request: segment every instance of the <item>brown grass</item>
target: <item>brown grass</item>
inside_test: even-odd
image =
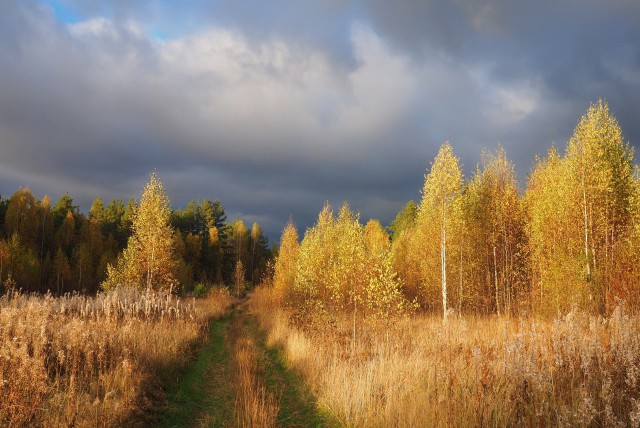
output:
[[[264,383],[258,359],[259,351],[253,339],[247,333],[243,327],[240,318],[236,318],[231,328],[232,345],[234,357],[236,385],[236,396],[234,412],[236,426],[243,427],[267,428],[276,426],[279,405],[279,401],[273,391],[268,391]]]
[[[58,298],[14,293],[0,297],[0,426],[117,426],[136,422],[132,417],[156,410],[162,403],[161,390],[158,386],[161,374],[174,371],[188,360],[192,345],[204,335],[209,317],[221,316],[230,303],[229,293],[217,292],[205,299],[183,301],[174,296],[120,289],[94,297],[68,295]]]
[[[401,320],[393,326],[364,325],[355,345],[351,340],[350,321],[339,322],[337,327],[302,329],[293,327],[286,312],[274,306],[268,290],[257,290],[252,299],[253,309],[269,333],[269,342],[283,345],[289,365],[301,373],[316,395],[319,405],[326,408],[345,426],[379,427],[390,426],[553,426],[558,425],[637,426],[640,422],[640,317],[627,315],[619,308],[607,319],[574,312],[554,320],[483,317],[452,319],[445,324],[439,317],[422,316]]]

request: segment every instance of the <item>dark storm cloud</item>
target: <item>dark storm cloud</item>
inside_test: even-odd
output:
[[[55,198],[68,190],[86,211],[96,193],[104,198],[137,196],[152,169],[156,169],[165,183],[174,206],[179,207],[194,198],[222,199],[230,217],[259,222],[274,240],[291,214],[300,228],[310,226],[326,200],[337,208],[346,199],[366,219],[374,216],[387,223],[409,198],[418,198],[424,174],[440,144],[449,139],[468,172],[473,170],[483,148],[502,143],[524,179],[536,153],[544,153],[553,140],[562,148],[589,102],[605,96],[632,144],[637,143],[640,130],[636,100],[640,99],[640,9],[636,2],[590,2],[426,1],[367,2],[327,1],[290,2],[204,1],[175,6],[165,1],[8,1],[0,6],[0,193],[7,196],[20,185],[30,185],[37,196],[47,193]]]
[[[637,119],[640,88],[640,3],[632,0],[618,0],[609,2],[572,0],[528,2],[516,2],[505,0],[473,1],[460,0],[448,2],[401,0],[397,2],[372,1],[364,3],[374,29],[387,38],[395,48],[409,52],[418,61],[439,54],[449,58],[454,67],[484,69],[487,81],[510,85],[535,84],[540,95],[539,106],[514,127],[504,126],[493,129],[485,125],[475,129],[484,138],[483,145],[499,140],[505,142],[522,171],[529,162],[535,141],[544,147],[553,138],[562,146],[572,131],[578,118],[590,103],[601,97],[607,99],[632,143],[637,144],[640,128]],[[479,110],[485,107],[490,99],[482,95],[477,101]],[[455,111],[462,100],[458,98],[449,104]]]

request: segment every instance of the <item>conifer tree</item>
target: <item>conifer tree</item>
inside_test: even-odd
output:
[[[105,211],[102,199],[98,196],[96,196],[89,211],[89,220],[95,220],[100,225],[104,220],[105,215]]]
[[[388,227],[388,228],[391,233],[391,239],[397,239],[403,231],[407,230],[414,226],[417,213],[417,206],[413,200],[410,200],[397,215]]]

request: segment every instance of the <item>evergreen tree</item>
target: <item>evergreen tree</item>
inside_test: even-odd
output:
[[[54,225],[57,230],[63,222],[66,217],[68,212],[70,212],[74,215],[78,214],[78,206],[73,205],[73,200],[67,191],[56,203],[53,208],[52,212],[54,219]]]
[[[413,200],[410,200],[397,215],[388,227],[388,228],[391,233],[391,238],[394,240],[398,238],[402,232],[411,228],[415,224],[415,220],[417,215],[417,206]]]
[[[89,220],[95,220],[98,224],[102,224],[105,218],[105,211],[104,207],[103,202],[99,196],[96,196],[93,202],[89,211]]]

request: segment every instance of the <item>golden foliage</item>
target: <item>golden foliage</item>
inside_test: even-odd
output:
[[[118,259],[115,266],[109,265],[106,281],[101,286],[106,290],[121,286],[129,286],[154,290],[175,288],[177,282],[175,277],[177,265],[172,228],[169,222],[171,212],[168,199],[165,193],[164,186],[154,172],[145,188],[140,199],[140,205],[132,214],[132,234],[123,253]]]
[[[350,313],[353,321],[353,331],[355,336],[357,319],[364,317],[387,317],[391,320],[397,315],[404,315],[409,308],[401,291],[402,284],[392,269],[387,234],[378,222],[374,221],[363,227],[357,215],[352,212],[347,203],[342,206],[336,219],[329,204],[325,204],[319,215],[317,225],[307,230],[300,246],[292,292],[285,298],[290,306],[307,321],[314,318],[323,319],[327,317],[332,319],[345,313]]]
[[[592,309],[603,313],[610,312],[615,304],[616,297],[621,297],[620,282],[630,281],[615,267],[625,265],[620,259],[628,258],[629,254],[624,249],[633,231],[633,199],[638,191],[638,184],[634,178],[633,151],[624,142],[620,128],[605,102],[601,100],[589,107],[588,112],[581,118],[567,147],[565,156],[561,157],[553,150],[547,159],[539,162],[531,176],[527,192],[527,206],[529,214],[528,233],[530,246],[534,293],[540,306],[550,305],[554,310],[565,311],[574,306]]]
[[[438,288],[441,294],[441,308],[444,318],[447,318],[448,307],[447,302],[449,295],[447,288],[447,279],[453,284],[454,275],[460,275],[459,267],[450,262],[460,250],[459,246],[462,220],[461,207],[462,174],[458,159],[453,153],[452,147],[446,142],[440,149],[429,172],[425,177],[425,181],[422,193],[422,200],[418,208],[415,232],[413,238],[413,257],[417,257],[420,271],[421,303],[426,306],[438,307],[436,297]]]
[[[282,296],[290,294],[293,289],[296,275],[296,267],[300,245],[298,239],[298,232],[292,222],[288,222],[281,235],[279,253],[275,262],[273,280],[273,285],[278,294]]]

